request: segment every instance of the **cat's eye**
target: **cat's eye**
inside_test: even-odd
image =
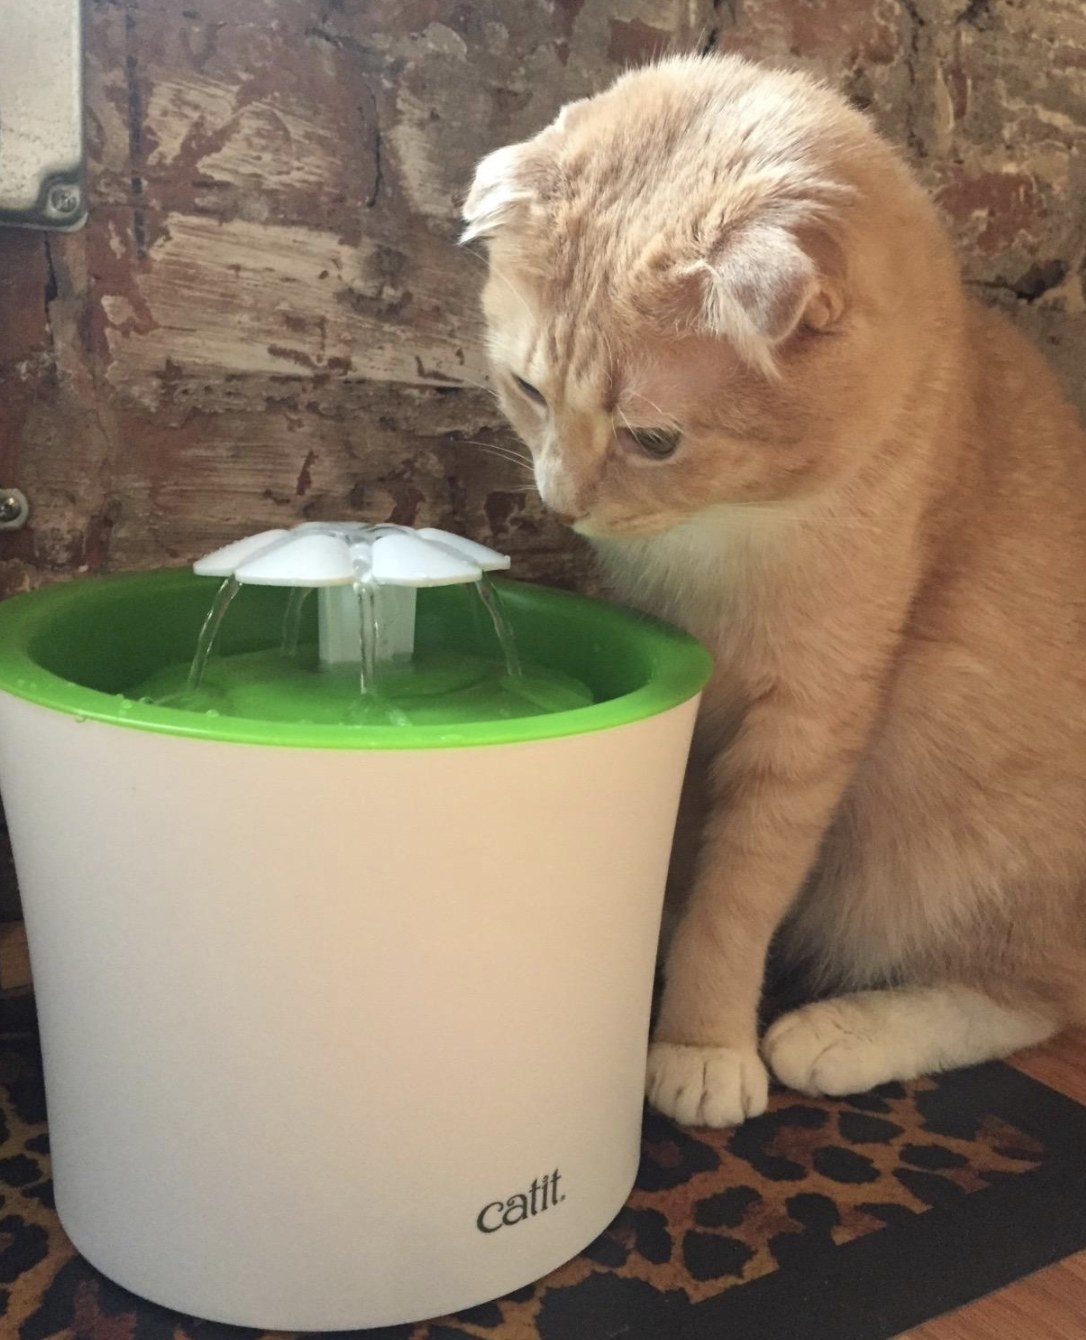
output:
[[[665,459],[673,455],[677,449],[680,441],[680,434],[677,430],[659,429],[630,429],[630,435],[643,452],[654,459]]]
[[[513,379],[519,389],[527,398],[540,405],[546,405],[546,400],[542,393],[539,389],[516,374],[513,374]]]

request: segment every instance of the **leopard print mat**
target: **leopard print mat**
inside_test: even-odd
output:
[[[636,1188],[620,1216],[586,1251],[543,1281],[498,1301],[438,1322],[357,1332],[361,1340],[826,1340],[882,1340],[1086,1245],[1086,1109],[1000,1064],[907,1086],[892,1085],[848,1101],[814,1101],[779,1092],[766,1115],[732,1132],[685,1132],[651,1113],[646,1118],[643,1158]],[[75,1253],[54,1213],[41,1076],[31,1002],[0,1001],[0,1335],[6,1340],[257,1340],[257,1332],[187,1318],[141,1300],[105,1279]]]

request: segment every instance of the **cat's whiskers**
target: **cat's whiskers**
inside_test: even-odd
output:
[[[530,471],[532,468],[519,458],[504,452],[491,448],[481,447],[486,453],[494,458],[515,466],[525,471]]]
[[[531,459],[519,453],[515,449],[495,444],[472,440],[462,440],[456,445],[472,446],[506,463],[514,465],[535,477]]]
[[[532,463],[530,455],[512,446],[502,443],[494,443],[471,439],[462,439],[460,445],[476,446],[482,449],[503,453],[530,467]]]
[[[472,389],[481,391],[500,405],[500,398],[496,390],[492,385],[469,378],[462,378],[457,384],[449,383],[450,389]]]

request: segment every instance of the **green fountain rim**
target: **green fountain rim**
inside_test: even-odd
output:
[[[181,709],[140,702],[74,682],[42,666],[32,655],[32,643],[54,620],[88,599],[88,592],[145,593],[154,583],[166,597],[172,584],[206,583],[211,597],[214,579],[195,577],[187,567],[146,572],[97,577],[52,585],[0,601],[0,692],[81,720],[177,737],[262,746],[331,749],[394,750],[506,745],[567,737],[625,726],[663,713],[692,699],[703,690],[712,672],[712,658],[700,642],[672,625],[611,602],[523,582],[500,582],[505,598],[515,606],[542,602],[561,612],[587,636],[604,627],[637,645],[650,667],[640,686],[599,703],[551,714],[513,719],[443,725],[373,727],[267,721],[224,716],[210,718]]]

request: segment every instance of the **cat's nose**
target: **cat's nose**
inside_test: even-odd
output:
[[[564,524],[571,525],[581,517],[587,509],[584,489],[572,475],[568,465],[563,463],[554,448],[541,453],[535,460],[535,479],[541,501],[550,514]]]

